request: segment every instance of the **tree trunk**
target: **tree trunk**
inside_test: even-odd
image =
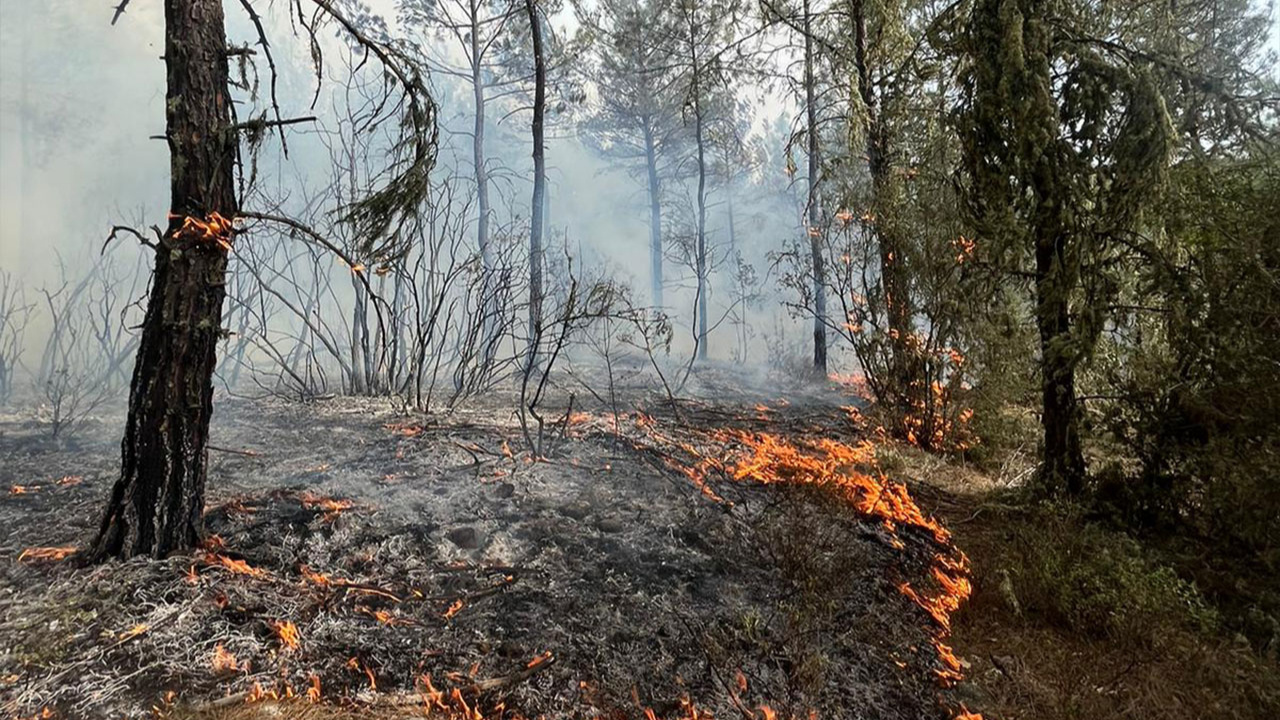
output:
[[[529,253],[530,271],[530,283],[529,330],[530,344],[528,361],[530,369],[536,366],[538,345],[541,333],[543,293],[542,281],[543,229],[545,182],[544,116],[545,110],[546,78],[541,29],[536,0],[525,0],[530,23],[535,70],[535,88],[532,125],[534,171]]]
[[[122,447],[122,467],[92,552],[94,558],[148,556],[159,557],[197,544],[202,533],[208,430],[212,407],[212,378],[220,329],[231,221],[238,212],[234,181],[237,138],[231,124],[223,8],[220,0],[165,0],[167,88],[167,136],[171,157],[171,204],[169,225],[156,254],[152,285],[130,389],[129,410]]]
[[[813,350],[813,366],[816,373],[824,377],[827,373],[826,311],[825,284],[825,261],[822,244],[822,211],[818,190],[820,165],[814,68],[814,54],[811,24],[811,10],[809,0],[804,1],[805,81],[808,147],[808,196],[807,200],[808,224],[807,232],[809,236],[812,262],[814,303]]]
[[[648,188],[650,207],[650,249],[651,271],[651,298],[654,306],[660,308],[664,305],[663,254],[661,225],[660,182],[657,169],[656,146],[652,127],[648,119],[644,119],[644,134],[646,165],[648,180]]]
[[[740,257],[736,245],[736,227],[732,185],[730,185],[726,199],[727,209],[729,253],[734,263],[734,274],[737,296],[735,303],[738,307],[737,330],[735,334],[737,343],[736,358],[737,364],[745,364],[747,357],[747,346],[748,340],[745,302],[746,298],[746,290],[741,266],[739,262]]]
[[[1071,338],[1069,311],[1069,288],[1072,283],[1066,268],[1065,242],[1060,231],[1043,231],[1036,244],[1036,316],[1040,338],[1043,410],[1044,451],[1041,472],[1042,487],[1053,495],[1063,491],[1074,497],[1082,492],[1085,473],[1085,465],[1079,435],[1079,408],[1075,390],[1076,353]]]
[[[866,119],[866,152],[872,187],[872,226],[877,242],[889,348],[887,376],[882,384],[885,390],[881,401],[888,403],[903,420],[907,420],[913,411],[913,397],[916,392],[927,392],[913,359],[911,322],[913,314],[909,281],[897,220],[896,191],[889,154],[889,134],[880,100],[876,93],[868,63],[866,6],[864,0],[854,0],[852,5],[855,39],[855,66]]]
[[[708,357],[708,303],[706,237],[706,179],[707,173],[705,155],[704,120],[700,94],[700,71],[697,54],[697,43],[698,35],[696,22],[691,16],[689,29],[693,110],[695,122],[695,138],[697,154],[698,176],[697,199],[696,264],[697,327],[696,331],[697,359],[704,360]]]
[[[480,46],[480,29],[478,0],[471,0],[469,9],[471,26],[470,30],[472,83],[474,103],[473,159],[477,189],[477,206],[479,215],[477,222],[477,239],[482,258],[483,266],[486,271],[492,270],[493,262],[489,239],[490,206],[485,158],[484,138],[485,134],[485,110],[486,102],[482,69],[482,50]]]

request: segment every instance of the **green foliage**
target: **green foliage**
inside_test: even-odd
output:
[[[1165,236],[1144,246],[1151,261],[1139,269],[1134,291],[1146,311],[1134,311],[1113,341],[1115,360],[1105,377],[1119,392],[1103,408],[1106,428],[1138,462],[1119,488],[1115,479],[1104,487],[1104,498],[1133,523],[1161,527],[1187,523],[1220,542],[1265,555],[1273,567],[1280,561],[1280,403],[1280,250],[1280,217],[1275,215],[1274,199],[1280,196],[1280,164],[1265,158],[1261,163],[1190,163],[1176,173],[1176,189],[1163,209]]]
[[[1036,510],[1036,522],[1017,525],[1013,542],[1012,567],[1010,571],[1012,591],[1026,612],[1041,616],[1072,631],[1142,646],[1154,645],[1175,629],[1211,633],[1219,623],[1216,611],[1207,604],[1195,586],[1180,578],[1174,570],[1153,560],[1134,539],[1122,533],[1082,520],[1077,512],[1050,508]]]

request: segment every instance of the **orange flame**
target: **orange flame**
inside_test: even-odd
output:
[[[302,493],[299,497],[301,504],[307,509],[320,509],[324,511],[323,517],[324,521],[331,521],[337,518],[343,511],[353,508],[354,504],[351,500],[323,497],[308,491]]]
[[[59,562],[74,553],[78,549],[74,546],[62,546],[58,547],[36,547],[24,549],[20,554],[18,558],[18,562]]]
[[[462,599],[457,599],[450,605],[443,615],[444,618],[448,619],[453,617],[459,613],[464,607],[464,603]]]
[[[215,648],[214,653],[211,659],[211,665],[214,671],[218,673],[229,673],[237,671],[245,667],[239,664],[235,655],[226,650],[223,645],[219,643]]]
[[[321,683],[320,678],[316,675],[312,674],[309,678],[309,685],[305,693],[307,700],[312,703],[318,703],[321,698]]]
[[[680,442],[651,431],[654,436],[677,445],[699,461],[691,467],[681,467],[706,495],[715,497],[707,483],[709,472],[716,469],[732,480],[768,485],[799,485],[820,488],[846,501],[862,516],[880,520],[890,533],[890,545],[901,550],[906,545],[898,535],[898,527],[911,527],[927,532],[946,551],[936,554],[931,565],[931,576],[938,589],[936,593],[921,592],[904,582],[899,585],[899,591],[927,612],[938,625],[931,640],[941,666],[935,673],[943,684],[949,685],[962,679],[960,661],[943,641],[949,633],[952,615],[972,593],[967,556],[950,546],[950,532],[920,509],[904,485],[889,480],[878,469],[874,446],[865,441],[852,445],[829,439],[793,441],[772,434],[726,429],[709,432],[707,437],[722,444],[715,452],[701,453],[689,443]],[[981,720],[981,716],[965,711],[957,720]],[[765,713],[765,720],[772,720],[771,711]]]
[[[170,214],[170,221],[181,219],[181,223],[173,234],[175,238],[188,239],[199,242],[212,242],[228,253],[232,249],[231,238],[234,232],[233,221],[215,211],[206,215],[203,220],[193,217]]]
[[[268,572],[262,569],[251,566],[244,560],[234,559],[219,553],[206,552],[204,558],[205,564],[220,566],[235,574],[239,574],[257,578],[264,578],[269,576]]]
[[[269,623],[284,647],[289,650],[298,649],[300,642],[300,634],[295,624],[290,620],[274,621]]]

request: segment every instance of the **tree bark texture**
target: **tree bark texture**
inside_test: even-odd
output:
[[[817,121],[817,107],[811,8],[809,0],[805,0],[804,7],[805,61],[805,83],[808,145],[808,196],[807,201],[808,225],[807,232],[809,237],[812,263],[814,304],[813,347],[813,366],[815,372],[825,377],[827,372],[826,304],[825,289],[825,258],[823,252],[823,216],[819,193],[819,178],[821,170]]]
[[[541,26],[536,0],[525,0],[530,23],[535,69],[535,87],[532,126],[534,173],[529,247],[530,279],[529,335],[530,339],[529,366],[534,367],[537,360],[537,347],[541,333],[543,294],[542,266],[545,181],[545,143],[544,120],[546,96],[546,75]]]
[[[161,556],[198,544],[202,531],[208,431],[212,408],[212,380],[219,338],[232,222],[238,211],[234,180],[237,139],[232,123],[223,10],[220,0],[165,0],[167,88],[167,136],[171,157],[170,224],[157,249],[151,290],[130,389],[128,417],[122,447],[121,474],[114,487],[92,553],[98,559],[110,557]]]

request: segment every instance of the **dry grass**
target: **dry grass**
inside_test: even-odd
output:
[[[1159,566],[1145,549],[1137,550],[1119,533],[1092,525],[1071,510],[1027,507],[1001,492],[1009,477],[992,476],[909,448],[895,448],[880,455],[898,475],[926,483],[934,490],[913,489],[953,532],[956,542],[972,559],[975,592],[969,603],[956,615],[953,638],[956,652],[968,666],[960,697],[989,719],[1086,720],[1250,719],[1280,717],[1280,669],[1274,659],[1262,657],[1241,640],[1197,625],[1205,610],[1189,605],[1177,592],[1162,592],[1166,576],[1157,570],[1139,580],[1157,585],[1152,597],[1128,597],[1125,592],[1136,594],[1127,584],[1117,589],[1117,578]],[[1093,600],[1102,595],[1105,614],[1071,614],[1070,595],[1077,592]],[[1078,572],[1050,572],[1029,565],[1047,560],[1079,564]]]
[[[371,708],[349,709],[320,704],[300,702],[238,704],[231,707],[206,710],[202,709],[180,708],[174,710],[169,717],[175,720],[397,720],[412,717],[421,717],[420,712],[401,709],[377,709]]]

